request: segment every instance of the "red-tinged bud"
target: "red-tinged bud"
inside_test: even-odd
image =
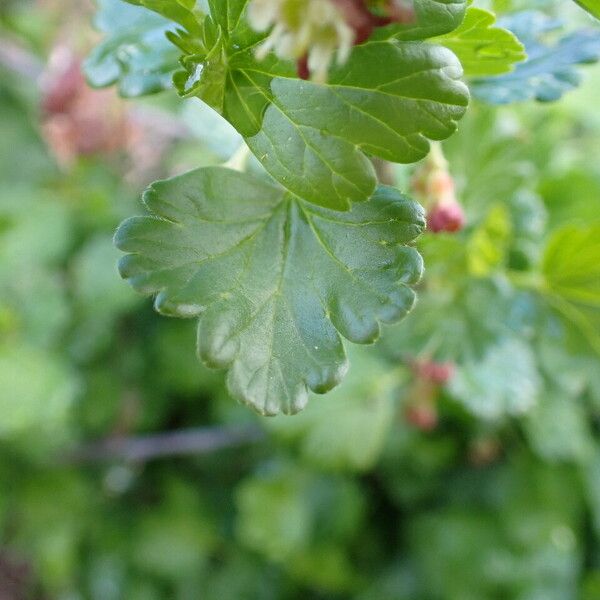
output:
[[[433,431],[437,428],[439,421],[439,416],[436,406],[430,402],[419,402],[417,401],[407,406],[405,410],[405,418],[407,422],[416,428],[422,431],[427,432]]]
[[[455,372],[455,367],[454,363],[448,362],[438,362],[426,360],[422,360],[418,361],[414,361],[411,366],[415,374],[419,378],[437,385],[445,385],[451,380]]]
[[[463,229],[465,225],[465,216],[462,206],[456,200],[450,201],[446,200],[435,204],[430,208],[427,217],[427,225],[430,232],[437,233],[441,232],[454,233]]]

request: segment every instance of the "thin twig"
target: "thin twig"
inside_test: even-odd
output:
[[[264,431],[256,425],[240,425],[209,428],[199,428],[134,437],[127,437],[111,438],[87,444],[75,449],[66,458],[67,462],[76,463],[113,461],[118,460],[137,462],[143,462],[155,459],[180,455],[197,455],[208,454],[222,449],[235,447],[259,441],[264,438]]]

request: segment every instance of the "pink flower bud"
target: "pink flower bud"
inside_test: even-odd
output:
[[[438,202],[432,206],[428,213],[427,220],[428,230],[434,233],[445,232],[452,233],[457,232],[464,228],[465,222],[465,216],[462,206],[455,200],[447,200],[443,202]]]

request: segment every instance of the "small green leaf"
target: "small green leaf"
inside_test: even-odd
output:
[[[356,343],[370,343],[379,336],[379,322],[393,323],[403,317],[413,305],[415,296],[409,285],[419,281],[423,264],[416,250],[407,246],[425,228],[422,208],[392,188],[381,187],[369,202],[357,205],[350,212],[342,213],[319,208],[296,198],[275,185],[223,168],[204,168],[152,185],[143,198],[152,216],[127,219],[115,236],[118,247],[129,254],[120,263],[121,274],[138,290],[146,294],[158,293],[154,306],[166,315],[200,318],[198,342],[200,357],[212,367],[229,367],[228,383],[231,393],[263,414],[296,413],[306,405],[309,389],[322,394],[338,384],[348,367],[341,335]]]
[[[553,45],[548,45],[539,40],[546,34],[559,28],[561,24],[539,12],[527,11],[500,19],[499,24],[513,32],[525,46],[528,59],[517,65],[513,72],[495,77],[473,80],[471,88],[476,97],[491,104],[503,104],[533,99],[543,102],[556,101],[565,93],[577,87],[581,81],[576,65],[596,62],[600,57],[600,32],[595,30],[582,29],[563,37]]]
[[[457,28],[463,20],[467,4],[467,0],[413,0],[415,19],[405,23],[396,23],[379,29],[373,34],[373,39],[386,39],[392,36],[400,40],[421,40],[445,34]]]
[[[503,74],[513,70],[514,64],[525,59],[526,55],[523,46],[512,32],[495,25],[496,19],[494,14],[484,9],[469,7],[464,20],[460,27],[452,32],[434,40],[453,51],[460,61],[467,77],[479,77]]]

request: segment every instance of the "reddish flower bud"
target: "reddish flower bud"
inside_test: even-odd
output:
[[[444,232],[453,233],[459,231],[464,228],[465,222],[465,216],[462,206],[456,200],[450,201],[438,202],[432,206],[428,213],[427,220],[428,230],[434,233]]]

